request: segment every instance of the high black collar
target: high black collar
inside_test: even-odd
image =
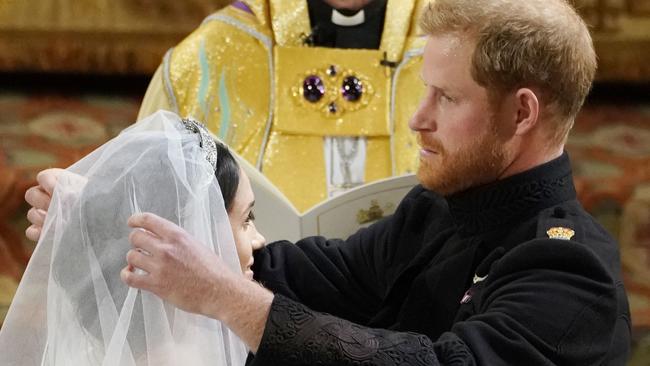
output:
[[[350,27],[342,27],[332,23],[331,18],[333,8],[323,0],[307,0],[310,20],[312,31],[308,38],[310,44],[314,46],[325,47],[348,48],[379,49],[384,23],[387,0],[374,0],[367,4],[363,9],[365,13],[365,22],[359,25]],[[339,10],[346,15],[352,15],[357,13],[343,10]]]
[[[450,196],[446,198],[452,218],[462,236],[470,236],[491,231],[495,229],[504,228],[530,218],[544,209],[565,201],[575,199],[576,195],[573,183],[570,163],[568,155],[565,151],[561,156],[544,164],[529,170],[486,185],[470,189]]]

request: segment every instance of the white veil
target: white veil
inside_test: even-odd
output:
[[[180,225],[201,242],[211,248],[235,271],[241,271],[228,218],[213,168],[200,144],[201,136],[186,129],[178,116],[169,112],[158,112],[127,129],[118,136],[67,169],[68,173],[59,177],[41,236],[12,303],[0,334],[0,365],[38,366],[43,365],[124,365],[129,366],[152,365],[243,365],[247,354],[244,344],[220,322],[180,310],[150,293],[130,288],[120,280],[119,272],[126,264],[126,254],[129,248],[127,219],[135,212],[152,212]]]

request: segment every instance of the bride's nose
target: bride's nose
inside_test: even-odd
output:
[[[253,250],[257,250],[263,248],[266,243],[266,240],[263,235],[261,235],[256,229],[256,234],[254,240],[253,238],[252,244]]]

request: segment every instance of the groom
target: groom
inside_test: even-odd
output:
[[[591,85],[597,64],[587,26],[564,0],[436,0],[424,13],[419,23],[427,35],[421,76],[427,91],[408,126],[417,133],[421,148],[418,176],[421,183],[405,197],[394,215],[341,241],[318,237],[306,238],[297,243],[275,242],[255,252],[255,283],[226,269],[221,260],[176,225],[150,213],[132,216],[128,225],[146,230],[134,230],[130,238],[134,248],[129,252],[122,278],[128,285],[152,292],[186,310],[221,320],[244,340],[254,354],[254,365],[398,365],[434,365],[467,364],[511,365],[590,364],[624,365],[629,351],[630,333],[629,309],[621,277],[617,244],[577,201],[564,142]],[[35,207],[47,208],[46,194],[27,197]],[[50,191],[53,176],[41,175],[41,190]],[[135,274],[133,267],[143,268],[149,275]]]

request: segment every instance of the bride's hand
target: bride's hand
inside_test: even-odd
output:
[[[37,176],[38,185],[28,189],[25,194],[25,199],[31,207],[27,214],[27,218],[31,224],[25,231],[27,238],[34,241],[38,241],[50,203],[52,194],[58,178],[65,170],[57,168],[42,170]]]

